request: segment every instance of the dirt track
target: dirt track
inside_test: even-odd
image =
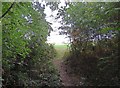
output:
[[[60,74],[60,78],[62,81],[63,86],[76,86],[80,84],[80,83],[79,79],[74,75],[67,72],[69,72],[69,68],[68,67],[64,62],[62,59],[56,59],[58,60],[54,60],[53,63],[58,70]]]

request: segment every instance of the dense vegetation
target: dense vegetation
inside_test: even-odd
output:
[[[53,45],[49,44],[46,43],[47,37],[49,33],[51,30],[48,22],[45,21],[45,15],[43,12],[43,8],[38,2],[34,3],[10,2],[12,3],[4,2],[2,4],[2,13],[3,13],[1,17],[2,21],[2,68],[2,83],[3,88],[9,87],[14,88],[18,88],[16,87],[21,86],[21,88],[29,88],[33,86],[35,88],[40,88],[40,86],[58,86],[61,84],[60,83],[57,72],[53,66],[52,62],[51,62],[54,57],[55,57],[56,53],[54,49]]]
[[[71,70],[74,74],[78,75],[77,77],[83,81],[83,86],[92,86],[90,85],[97,86],[116,86],[120,85],[119,82],[119,75],[120,75],[118,66],[119,66],[118,62],[118,58],[120,58],[120,55],[118,50],[120,43],[119,36],[120,38],[119,18],[118,20],[119,3],[108,2],[96,3],[89,2],[65,3],[65,6],[59,8],[58,5],[59,3],[50,2],[45,5],[49,5],[52,11],[58,10],[57,17],[54,19],[62,18],[61,34],[66,34],[70,40],[69,48],[69,52],[66,52],[65,56],[66,60],[66,63],[70,66]],[[46,43],[48,36],[52,29],[49,23],[45,20],[45,16],[44,12],[45,6],[37,2],[29,2],[25,3],[19,2],[10,2],[12,3],[2,2],[2,15],[0,18],[2,22],[2,69],[0,69],[2,72],[2,79],[0,76],[0,81],[2,81],[3,88],[9,88],[7,87],[16,88],[19,86],[22,88],[30,88],[32,87],[37,88],[49,86],[57,87],[62,85],[59,78],[58,73],[54,67],[52,61],[56,56],[56,51],[53,45]],[[63,51],[59,51],[59,47],[55,46],[58,47],[58,51],[63,55]],[[57,57],[62,57],[60,53]],[[65,49],[64,50],[65,53]]]
[[[118,58],[120,58],[120,54],[118,52],[118,46],[120,43],[119,37],[120,33],[119,23],[118,24],[119,18],[118,20],[119,3],[113,3],[115,2],[109,3],[111,2],[105,3],[91,3],[84,2],[82,3],[68,3],[69,7],[68,8],[64,8],[63,11],[60,11],[63,16],[64,26],[62,26],[63,30],[62,33],[68,35],[69,39],[70,38],[71,43],[70,49],[71,53],[70,54],[67,58],[68,63],[74,72],[76,74],[83,78],[84,78],[84,84],[82,85],[94,85],[101,86],[108,85],[106,86],[113,85],[111,86],[119,85],[119,74],[120,76],[118,65]],[[59,14],[58,18],[60,16]]]

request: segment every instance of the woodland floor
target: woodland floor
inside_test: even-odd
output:
[[[79,80],[81,79],[77,79],[80,78],[75,75],[76,74],[71,74],[70,71],[69,66],[66,64],[65,63],[63,59],[55,59],[53,62],[53,63],[58,71],[59,71],[60,77],[60,78],[62,81],[62,85],[65,86],[77,86],[82,84],[83,83]]]

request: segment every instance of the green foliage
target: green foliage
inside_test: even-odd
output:
[[[95,85],[99,86],[110,85],[119,85],[118,78],[119,73],[118,70],[118,65],[117,61],[119,56],[118,52],[118,48],[119,40],[118,41],[119,35],[118,37],[119,33],[118,10],[119,8],[118,3],[110,2],[95,2],[97,3],[89,2],[82,2],[80,3],[69,3],[69,8],[66,8],[66,11],[63,16],[63,20],[66,25],[64,28],[63,26],[63,34],[66,30],[71,41],[70,52],[71,50],[71,55],[67,57],[67,62],[68,60],[69,64],[75,73],[80,75],[80,77],[85,77],[86,82],[85,83],[84,85]],[[72,25],[70,26],[65,30],[64,30],[66,27],[68,25]]]
[[[39,88],[41,86],[60,86],[60,82],[58,76],[58,74],[54,68],[51,61],[55,56],[55,51],[52,45],[46,43],[47,38],[49,29],[49,25],[45,20],[44,15],[43,17],[42,12],[38,12],[33,6],[33,3],[29,2],[25,3],[19,2],[15,2],[15,3],[11,9],[9,11],[2,19],[2,36],[2,42],[3,52],[2,50],[3,55],[2,64],[3,64],[2,68],[4,72],[3,73],[3,87],[12,87],[17,88],[15,87],[20,86],[23,88],[25,87],[30,88],[31,86],[35,86],[35,88]],[[4,2],[2,4],[2,12],[4,13],[9,8],[12,3]]]

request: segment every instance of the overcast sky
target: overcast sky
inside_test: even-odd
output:
[[[57,15],[58,10],[53,11],[48,7],[50,6],[46,6],[45,10],[44,11],[45,15],[46,13],[46,21],[50,22],[51,23],[52,23],[51,27],[53,28],[53,31],[51,32],[49,37],[47,39],[49,40],[47,41],[48,43],[61,44],[68,43],[69,39],[68,41],[68,38],[64,38],[67,36],[63,35],[59,35],[59,31],[58,28],[62,25],[58,22],[61,21],[61,18],[60,18],[56,20],[55,18]],[[61,0],[61,3],[59,5],[59,9],[61,6],[65,6],[64,0]],[[54,16],[51,16],[52,15]]]

